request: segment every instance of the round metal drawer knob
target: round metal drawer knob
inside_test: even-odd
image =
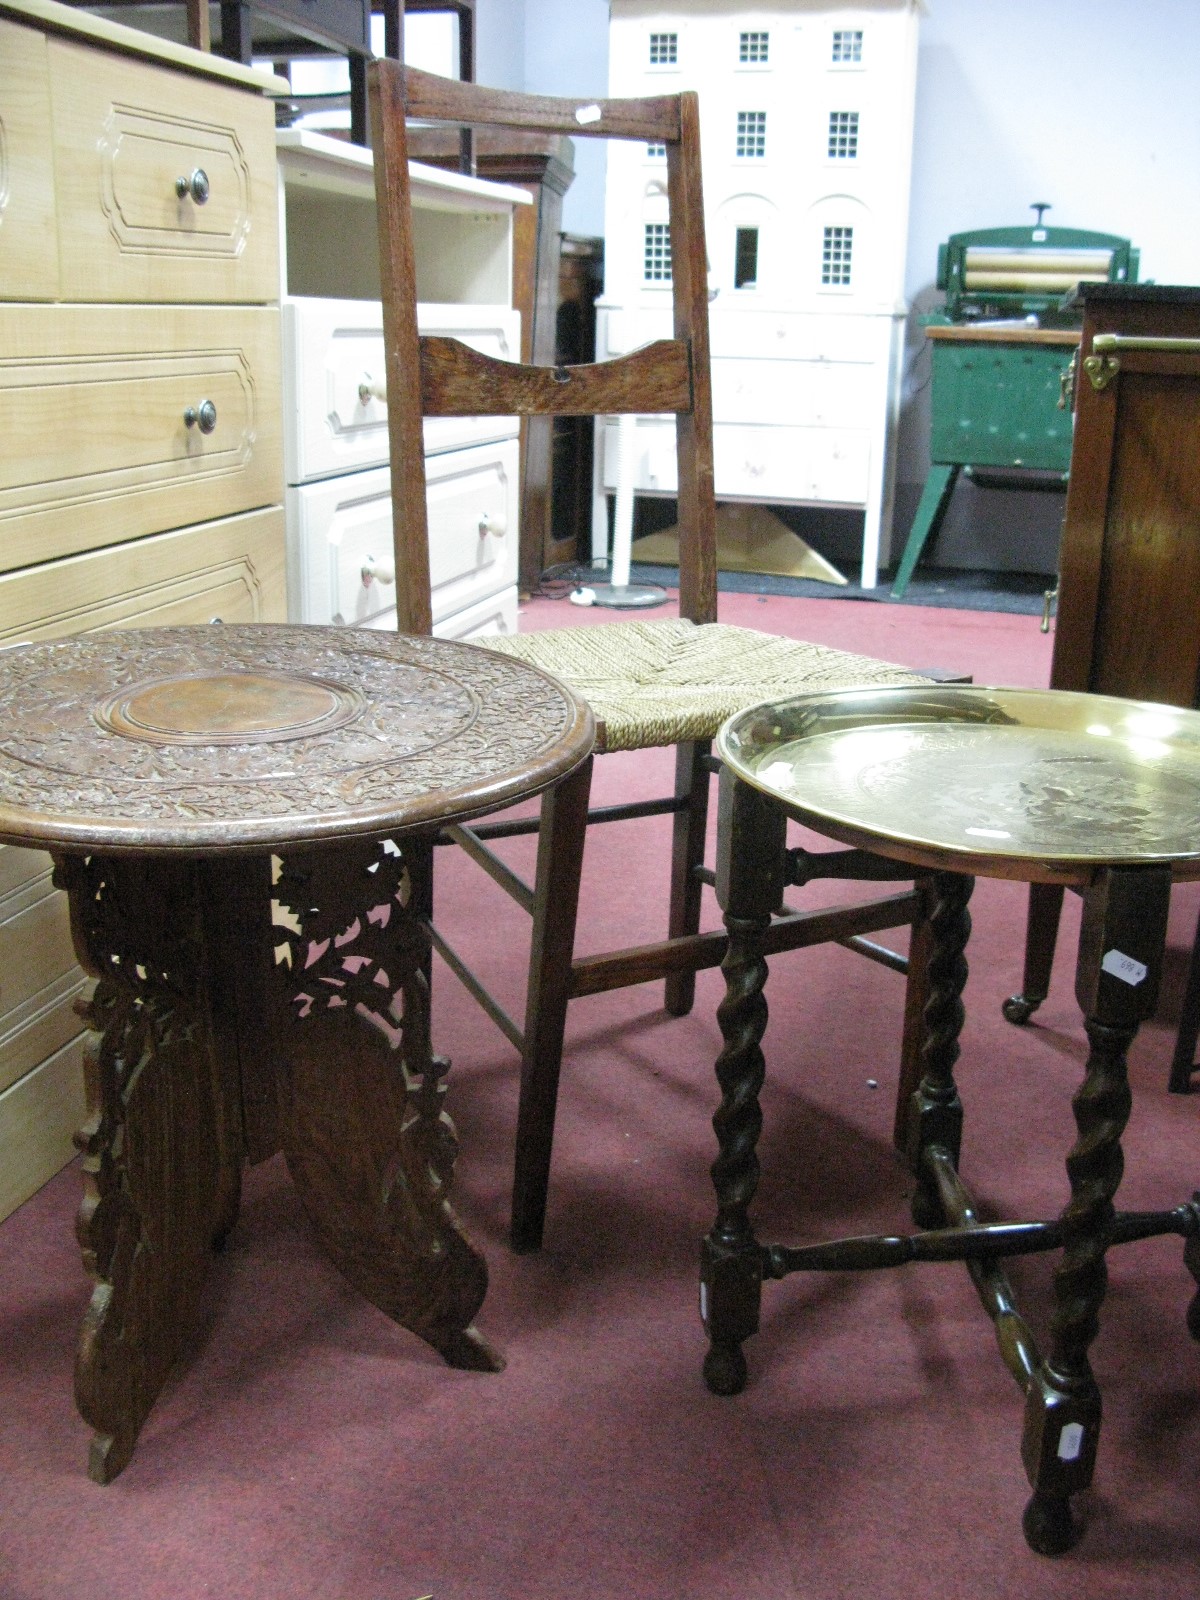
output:
[[[175,187],[177,195],[181,200],[190,196],[197,206],[205,204],[209,197],[210,185],[208,176],[202,168],[196,168],[189,177],[182,175],[176,178]]]
[[[217,411],[214,403],[206,398],[198,407],[188,406],[183,413],[184,424],[189,428],[197,425],[200,432],[207,435],[213,432],[217,424]]]

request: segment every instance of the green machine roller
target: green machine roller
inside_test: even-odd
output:
[[[1002,487],[1065,487],[1071,452],[1071,412],[1065,402],[1068,368],[1079,342],[1080,312],[1065,302],[1080,282],[1137,282],[1139,252],[1126,239],[1105,233],[1043,226],[1042,215],[1049,206],[1036,204],[1037,222],[1031,227],[985,229],[953,235],[939,248],[937,287],[945,291],[945,310],[922,319],[932,356],[931,466],[892,590],[894,598],[903,596],[924,546],[940,526],[960,471]]]

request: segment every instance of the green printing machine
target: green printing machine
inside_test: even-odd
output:
[[[960,470],[1002,486],[1065,488],[1071,453],[1071,412],[1066,400],[1069,368],[1078,343],[1081,312],[1065,302],[1080,282],[1137,282],[1139,253],[1127,239],[1104,233],[1042,226],[1043,205],[1034,205],[1038,221],[1031,227],[985,229],[954,235],[939,249],[937,287],[946,293],[945,309],[923,319],[932,357],[931,466],[892,590],[894,598],[903,596],[925,543],[937,534]]]

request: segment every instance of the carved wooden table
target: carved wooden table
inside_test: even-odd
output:
[[[1184,1261],[1200,1285],[1200,1195],[1170,1212],[1117,1212],[1112,1204],[1122,1175],[1121,1136],[1131,1110],[1125,1052],[1156,1001],[1171,879],[1200,878],[1200,713],[1150,704],[1064,692],[932,687],[812,695],[746,712],[727,723],[717,743],[723,765],[717,889],[729,934],[719,1079],[717,1219],[703,1246],[701,1306],[710,1342],[704,1377],[718,1394],[739,1392],[747,1377],[742,1342],[757,1329],[762,1280],[801,1270],[865,1270],[921,1261],[963,1261],[993,1325],[1002,1356],[1026,1397],[1022,1458],[1034,1492],[1023,1516],[1026,1539],[1040,1553],[1060,1553],[1079,1537],[1069,1498],[1092,1481],[1102,1403],[1088,1357],[1106,1287],[1108,1246],[1172,1232],[1185,1237]],[[910,1087],[902,1142],[916,1186],[912,1204],[916,1235],[851,1239],[796,1248],[759,1245],[747,1212],[756,1190],[766,1023],[764,936],[787,883],[804,870],[805,851],[784,849],[788,816],[854,849],[921,869],[929,910],[913,931],[912,959],[929,961],[921,1081]],[[958,1168],[962,1110],[953,1075],[963,1015],[969,899],[975,874],[1078,887],[1085,903],[1075,986],[1090,1046],[1084,1081],[1073,1102],[1078,1137],[1066,1160],[1072,1198],[1055,1220],[984,1224]],[[1043,1356],[1016,1306],[1002,1258],[1058,1248],[1049,1354]],[[1188,1310],[1188,1329],[1200,1340],[1200,1291]]]
[[[80,1135],[86,1194],[77,1225],[85,1262],[96,1282],[76,1358],[76,1402],[95,1431],[88,1470],[102,1483],[119,1473],[194,1319],[210,1253],[236,1221],[242,1166],[280,1148],[326,1250],[363,1295],[458,1366],[497,1371],[503,1361],[471,1323],[486,1293],[486,1265],[460,1229],[447,1200],[457,1143],[442,1104],[448,1063],[431,1053],[428,984],[432,841],[440,825],[481,815],[567,780],[587,759],[594,738],[589,710],[557,682],[520,663],[467,645],[363,630],[260,625],[109,632],[20,647],[0,654],[0,841],[49,848],[68,897],[78,958],[97,983],[86,1005],[89,1120]]]

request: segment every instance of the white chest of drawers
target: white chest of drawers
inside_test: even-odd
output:
[[[189,622],[281,620],[285,614],[276,188],[271,78],[46,0],[0,0],[0,432],[0,644],[82,630]],[[71,1004],[85,982],[71,951],[64,897],[53,890],[46,854],[0,847],[0,1217],[8,1213],[68,1159],[83,1112],[80,1026]]]
[[[609,89],[613,95],[648,96],[687,88],[699,91],[709,271],[716,493],[722,499],[851,508],[863,511],[861,585],[872,588],[889,553],[903,322],[903,283],[915,97],[917,35],[924,0],[610,0]],[[664,237],[666,163],[662,149],[623,141],[609,151],[606,183],[605,293],[597,306],[597,353],[601,359],[670,333],[669,241]],[[673,494],[672,419],[644,417],[636,428],[635,487],[643,493]],[[602,455],[601,488],[615,489],[615,430],[608,430]],[[597,516],[596,547],[605,544],[604,518]]]
[[[369,152],[311,133],[287,129],[278,138],[284,255],[283,278],[284,392],[289,612],[293,620],[395,627],[386,397],[382,388],[383,346],[372,164]],[[434,419],[425,424],[435,634],[460,638],[517,629],[518,427],[516,418]],[[428,168],[413,167],[421,331],[450,334],[495,357],[520,360],[520,320],[512,302],[512,209],[530,201],[525,192]]]

